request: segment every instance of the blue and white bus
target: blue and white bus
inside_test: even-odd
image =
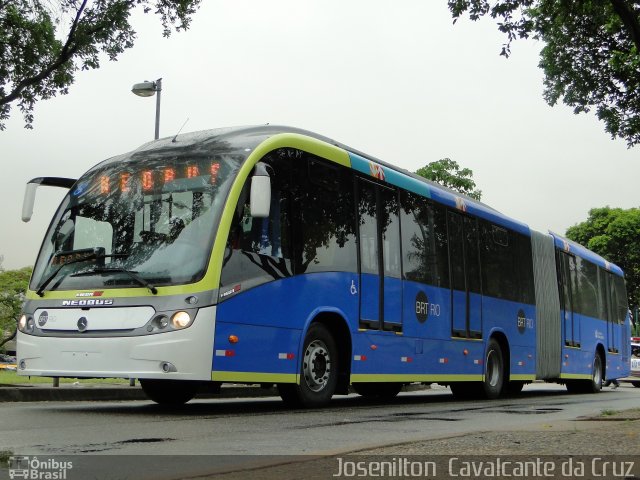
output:
[[[363,396],[393,397],[406,384],[414,382],[448,384],[456,396],[495,398],[520,391],[524,384],[538,380],[563,383],[571,391],[597,392],[605,379],[628,376],[630,327],[623,271],[592,252],[557,235],[537,232],[481,203],[317,134],[289,127],[261,126],[212,130],[152,141],[129,153],[100,162],[77,180],[43,176],[28,183],[22,220],[30,219],[38,185],[51,185],[69,189],[48,229],[35,265],[17,335],[17,359],[19,375],[59,377],[117,377],[138,379],[151,400],[175,405],[189,401],[202,387],[233,383],[277,385],[281,397],[291,405],[319,406],[352,388]]]

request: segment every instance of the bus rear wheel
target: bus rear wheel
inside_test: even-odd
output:
[[[598,393],[602,388],[604,376],[604,364],[602,356],[597,351],[594,357],[592,371],[590,380],[571,380],[567,381],[566,386],[567,390],[571,393]]]
[[[169,380],[141,379],[139,381],[144,392],[150,400],[162,405],[181,405],[189,401],[194,398],[198,390],[199,383],[194,381]]]
[[[364,397],[372,398],[387,399],[394,398],[401,391],[403,384],[398,383],[374,382],[372,383],[353,383],[352,386],[356,393]]]
[[[591,380],[587,386],[587,393],[595,393],[599,392],[602,388],[604,377],[604,363],[602,358],[600,354],[596,352],[593,363],[592,376]]]
[[[279,395],[287,405],[298,407],[307,407],[312,408],[324,406],[330,401],[335,391],[337,383],[338,361],[338,353],[335,340],[327,328],[323,324],[315,323],[310,326],[304,341],[300,372],[300,384],[278,384]]]
[[[495,339],[491,339],[488,343],[485,360],[485,378],[482,383],[483,397],[490,399],[497,399],[502,393],[505,380],[505,373],[503,355],[502,350],[499,344]]]
[[[495,399],[500,397],[505,389],[505,375],[504,358],[500,344],[493,338],[488,342],[485,358],[485,371],[484,380],[480,382],[454,382],[449,385],[454,396],[458,399]]]

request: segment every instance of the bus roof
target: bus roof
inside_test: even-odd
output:
[[[277,129],[267,126],[256,126],[254,127],[234,127],[220,128],[187,133],[181,133],[172,137],[166,137],[148,142],[129,152],[108,158],[94,166],[90,171],[112,164],[134,160],[141,154],[147,154],[157,152],[164,155],[174,153],[178,154],[184,151],[200,151],[204,153],[223,150],[228,151],[235,147],[252,149],[268,138],[279,133],[291,132],[309,134],[303,130],[291,129]]]
[[[573,241],[553,232],[549,232],[553,237],[555,246],[560,250],[571,253],[592,263],[602,267],[604,269],[622,277],[624,276],[622,269],[616,265],[608,261],[599,255],[579,244]]]
[[[385,172],[384,178],[386,182],[432,199],[438,202],[467,212],[530,237],[530,228],[524,223],[511,218],[483,203],[400,167],[393,165],[315,132],[293,127],[267,124],[268,125],[227,127],[181,134],[148,142],[128,153],[112,157],[95,166],[92,170],[112,163],[133,160],[140,154],[156,151],[166,154],[174,151],[178,153],[186,149],[206,152],[223,147],[227,150],[234,147],[252,150],[265,140],[276,135],[290,133],[307,136],[345,150],[349,155],[354,170],[371,175],[371,162],[383,168]],[[556,247],[573,253],[621,276],[623,270],[582,246],[555,233],[549,232],[553,236]]]

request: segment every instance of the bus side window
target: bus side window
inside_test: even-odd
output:
[[[277,258],[283,258],[282,247],[283,234],[282,227],[281,208],[282,196],[280,191],[272,191],[270,214],[269,218],[253,218],[250,213],[250,207],[248,200],[242,207],[242,216],[236,230],[236,238],[232,243],[236,244],[236,249]]]
[[[444,208],[408,192],[401,192],[401,213],[402,247],[404,274],[404,279],[449,289],[448,250],[447,239],[446,218]]]
[[[616,294],[618,300],[617,311],[617,318],[619,324],[624,324],[626,318],[629,310],[628,300],[626,294],[626,288],[625,281],[622,277],[614,276],[613,281]]]
[[[294,173],[292,187],[293,225],[295,265],[296,274],[326,271],[357,271],[357,253],[355,237],[355,213],[353,184],[351,172],[343,167],[332,164],[310,154],[305,154],[293,165]]]
[[[255,218],[250,215],[249,196],[251,177],[248,178],[242,190],[228,237],[221,278],[221,285],[229,285],[253,279],[260,283],[292,275],[291,258],[290,196],[291,196],[289,159],[277,151],[262,159],[273,168],[270,213],[269,218]]]

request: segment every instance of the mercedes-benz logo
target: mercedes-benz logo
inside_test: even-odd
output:
[[[82,332],[86,330],[87,328],[88,322],[86,318],[87,317],[81,317],[78,321],[77,323],[78,331]]]

